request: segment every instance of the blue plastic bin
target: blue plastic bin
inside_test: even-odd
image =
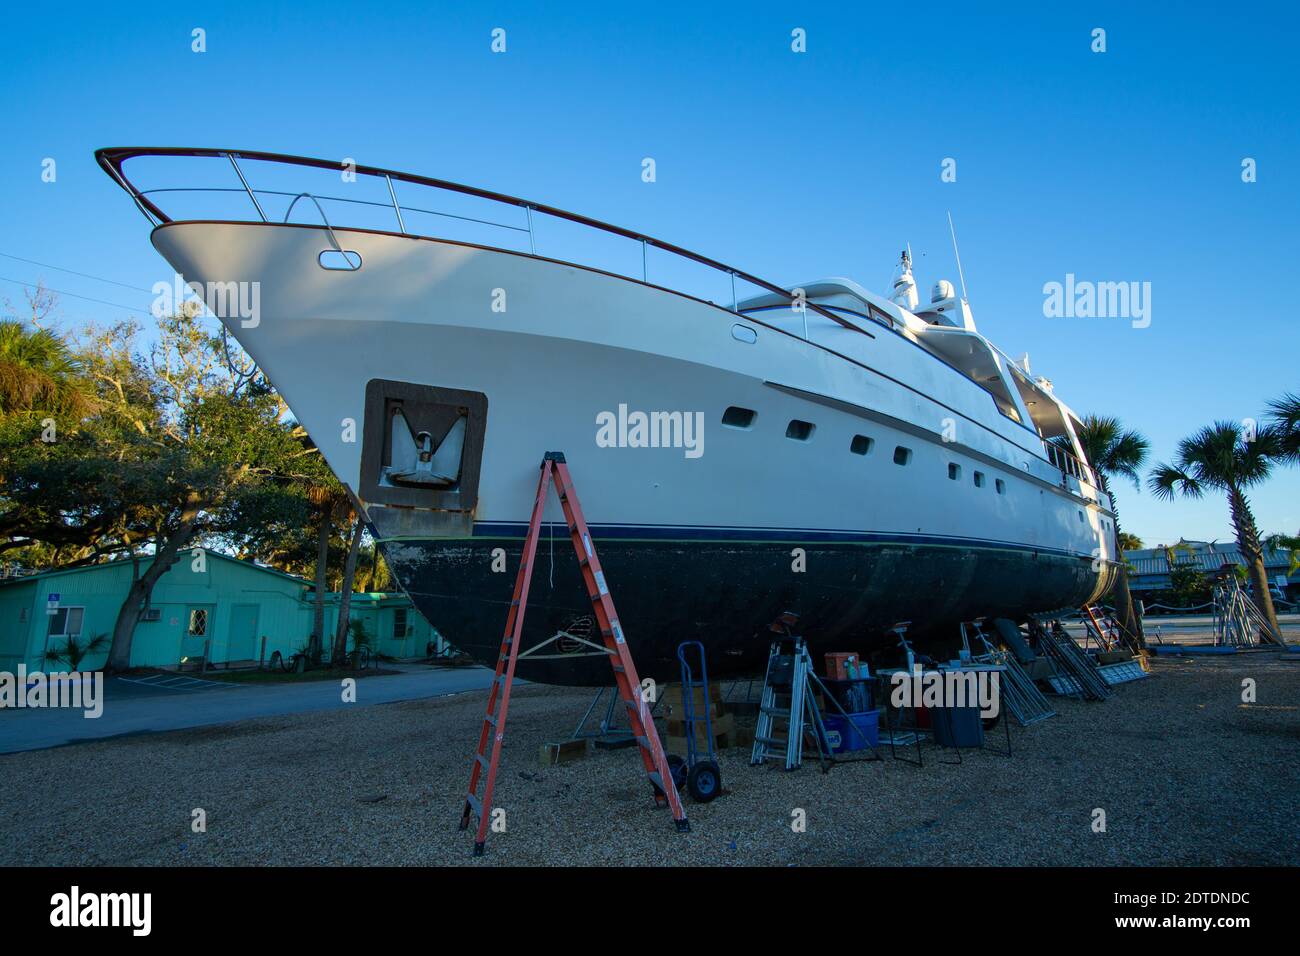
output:
[[[823,719],[832,753],[843,753],[859,751],[877,747],[879,738],[878,709],[864,712],[849,714],[847,718],[839,714],[828,714]]]

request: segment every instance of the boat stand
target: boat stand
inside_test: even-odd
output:
[[[916,708],[898,708],[899,723],[895,728],[888,704],[890,685],[883,675],[878,673],[880,692],[877,702],[878,710],[884,718],[885,732],[888,736],[890,752],[893,759],[923,767],[923,756],[922,751],[923,739]],[[915,652],[905,635],[910,621],[895,623],[889,630],[894,634],[905,659],[906,673],[911,674],[915,663]],[[898,755],[898,747],[916,746],[916,761]],[[910,709],[912,716],[911,725],[907,725],[906,714]]]
[[[571,739],[578,740],[592,739],[597,747],[615,749],[633,745],[635,741],[631,727],[619,727],[616,706],[620,699],[616,687],[600,687],[572,732]],[[608,692],[608,700],[603,717],[594,729],[588,729],[587,724]]]
[[[923,732],[920,728],[915,708],[899,708],[899,723],[895,727],[889,706],[881,705],[879,709],[884,721],[884,734],[888,737],[888,741],[891,757],[896,760],[923,767]],[[898,755],[900,747],[916,747],[916,760]],[[909,726],[905,715],[910,711],[913,718]]]

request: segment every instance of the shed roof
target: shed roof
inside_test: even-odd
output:
[[[120,558],[114,561],[68,568],[36,572],[31,574],[0,578],[0,587],[49,578],[101,570],[127,561],[130,559]],[[216,551],[206,551],[206,557],[228,562],[282,578],[307,587],[312,587],[313,583],[307,579],[249,561],[232,557]],[[143,558],[153,558],[149,554]]]

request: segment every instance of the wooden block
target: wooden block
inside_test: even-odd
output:
[[[667,719],[680,722],[686,718],[684,702],[680,700],[670,701],[665,700],[660,707],[658,713]],[[709,705],[708,713],[715,721],[728,713],[727,706],[721,702],[714,702]],[[694,708],[694,715],[697,721],[703,721],[705,717],[705,708],[702,702],[696,702]]]
[[[661,700],[666,704],[681,704],[685,696],[681,684],[670,684],[663,687],[660,693]],[[722,702],[722,692],[721,685],[716,682],[710,682],[708,696],[710,700],[718,703]],[[703,689],[699,687],[694,687],[692,693],[692,698],[698,706],[702,706],[705,699]]]
[[[730,746],[740,748],[752,748],[754,740],[754,729],[747,727],[737,727],[733,732],[728,735],[730,742]]]
[[[734,730],[734,717],[729,714],[716,718],[712,722],[712,729],[715,739]],[[669,736],[683,738],[687,735],[685,721],[669,719],[667,723],[667,731]],[[702,745],[707,744],[707,726],[704,720],[698,718],[695,722],[695,735],[697,742]]]
[[[663,739],[666,753],[673,754],[684,757],[688,756],[687,747],[687,741],[685,737],[668,736]],[[732,746],[730,734],[723,734],[715,738],[714,749],[719,750],[726,749]],[[697,754],[704,756],[709,750],[708,745],[697,741]]]
[[[540,747],[539,760],[542,766],[551,766],[585,758],[588,752],[587,740],[567,740],[565,741],[545,743]]]

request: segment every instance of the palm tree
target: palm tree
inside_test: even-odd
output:
[[[83,367],[62,338],[45,329],[29,329],[23,322],[3,319],[0,323],[0,420],[16,414],[35,411],[78,415],[88,410],[92,404],[91,390],[82,375]]]
[[[1119,549],[1122,552],[1144,549],[1144,542],[1137,536],[1127,532],[1117,532],[1116,537]]]
[[[1278,433],[1279,448],[1278,459],[1289,464],[1300,464],[1300,395],[1287,393],[1282,398],[1269,402],[1268,406],[1273,425]]]
[[[1275,460],[1283,456],[1282,431],[1271,426],[1257,430],[1252,441],[1236,422],[1218,421],[1179,442],[1173,464],[1160,463],[1147,481],[1152,492],[1160,500],[1173,501],[1179,494],[1197,500],[1208,490],[1226,493],[1237,543],[1246,561],[1254,601],[1271,630],[1273,639],[1281,644],[1282,638],[1269,589],[1258,528],[1246,493],[1247,489],[1267,479]]]
[[[366,627],[364,619],[356,618],[349,622],[348,629],[353,639],[352,670],[359,670],[361,665],[363,649],[369,652],[373,660],[377,661],[377,654],[374,640]]]
[[[347,516],[350,503],[344,487],[317,456],[307,471],[308,477],[302,479],[306,497],[317,513],[317,552],[314,567],[313,625],[308,654],[313,665],[319,665],[324,651],[325,613],[324,607],[328,584],[330,549],[336,523]],[[301,439],[305,448],[315,454],[316,446],[305,434]]]
[[[365,567],[361,566],[360,561],[356,574],[357,588],[363,592],[384,592],[391,586],[392,580],[390,571],[377,545],[373,541],[370,546],[361,548],[365,559]]]
[[[365,524],[360,512],[353,510],[348,514],[348,521],[351,526],[348,551],[346,555],[340,591],[340,599],[331,661],[341,661],[345,654],[350,622],[351,602],[360,543]]]
[[[1128,578],[1128,567],[1123,556],[1125,539],[1133,536],[1121,533],[1115,494],[1111,486],[1111,479],[1116,476],[1128,478],[1140,491],[1140,469],[1145,462],[1149,446],[1148,440],[1138,432],[1124,429],[1117,417],[1087,415],[1077,436],[1096,475],[1102,492],[1109,497],[1114,515],[1115,546],[1118,570],[1113,592],[1115,600],[1118,623],[1135,641],[1138,647],[1146,647],[1141,621],[1135,613]]]
[[[65,662],[69,664],[73,672],[77,672],[82,661],[86,658],[104,649],[109,643],[107,634],[100,634],[83,643],[75,636],[69,636],[63,645],[49,648],[44,655],[45,662],[50,663]]]

